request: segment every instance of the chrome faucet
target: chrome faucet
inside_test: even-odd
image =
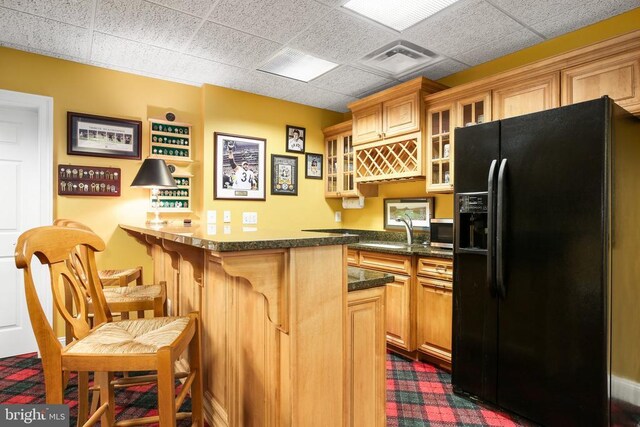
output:
[[[413,241],[413,226],[411,217],[407,214],[405,212],[404,217],[400,217],[396,218],[397,221],[401,221],[405,227],[407,236],[407,243],[408,245],[412,245]]]

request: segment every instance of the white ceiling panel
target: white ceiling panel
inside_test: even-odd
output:
[[[153,3],[165,6],[169,8],[181,11],[199,17],[205,17],[209,12],[215,2],[211,0],[149,0]]]
[[[0,42],[6,43],[16,47],[23,46],[31,50],[36,50],[40,52],[49,52],[67,57],[78,58],[86,58],[89,44],[89,31],[86,29],[33,15],[16,11],[10,9],[0,8],[0,21],[2,30],[0,34]]]
[[[370,20],[342,7],[346,0],[0,0],[0,45],[59,58],[193,85],[212,84],[339,111],[346,111],[347,103],[418,76],[437,80],[473,66],[639,7],[640,0],[461,0],[401,33]],[[438,62],[401,78],[384,77],[359,65],[360,59],[396,40],[407,40],[440,56]],[[307,83],[255,71],[285,47],[337,63],[339,67]]]
[[[211,13],[209,20],[274,41],[284,43],[328,13],[330,8],[313,0],[220,0]]]
[[[528,29],[524,29],[475,48],[467,52],[455,56],[455,59],[470,66],[474,66],[488,61],[531,46],[544,41],[544,39]]]
[[[314,86],[351,96],[357,96],[370,88],[392,83],[392,80],[349,66],[341,66],[324,74],[310,82],[312,86]]]
[[[90,25],[94,0],[0,0],[0,7],[4,7],[50,19],[86,28]]]
[[[402,33],[405,38],[425,48],[450,57],[454,57],[458,54],[465,52],[499,39],[520,30],[524,27],[501,11],[482,0],[475,0],[462,4],[456,4],[412,27]]]
[[[640,0],[584,0],[576,7],[550,18],[531,25],[533,29],[548,38],[552,38],[600,21],[609,17],[614,16],[629,10],[640,6]]]
[[[380,47],[398,38],[398,34],[390,30],[384,29],[380,26],[337,10],[333,10],[311,27],[304,31],[289,43],[291,47],[324,59],[339,63],[349,63],[357,60],[374,50],[373,46]]]
[[[278,43],[261,38],[230,28],[210,22],[205,22],[185,51],[195,56],[245,68],[255,68],[277,52],[283,46]]]
[[[201,19],[152,3],[140,0],[98,0],[95,22],[95,30],[121,37],[171,49],[178,50],[182,48],[194,33],[200,24]]]

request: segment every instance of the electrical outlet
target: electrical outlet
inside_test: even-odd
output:
[[[214,224],[217,222],[217,215],[215,210],[208,210],[207,213],[207,223]]]
[[[224,211],[223,214],[223,219],[224,223],[230,223],[231,221],[231,212],[229,211]]]
[[[335,212],[334,216],[335,222],[341,222],[341,211],[336,211],[338,212]]]
[[[243,224],[257,224],[257,212],[243,212]]]

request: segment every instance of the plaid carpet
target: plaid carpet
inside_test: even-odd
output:
[[[449,374],[430,365],[404,359],[389,352],[387,360],[387,427],[452,426],[513,426],[530,425],[512,416],[473,403],[452,393]],[[45,392],[41,362],[34,353],[19,356],[0,359],[0,403],[11,404],[45,404]],[[155,415],[157,411],[156,390],[154,385],[142,385],[119,390],[116,394],[117,419],[122,419]],[[65,393],[65,403],[70,406],[71,425],[75,425],[77,410],[77,381],[73,374]],[[187,397],[181,410],[190,411],[190,403]],[[184,420],[180,425],[189,425],[189,420]]]

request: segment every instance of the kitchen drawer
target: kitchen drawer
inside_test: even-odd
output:
[[[430,277],[441,280],[452,281],[453,261],[449,259],[437,258],[419,258],[417,262],[417,275],[422,276]]]
[[[409,276],[411,275],[411,257],[407,256],[390,254],[376,252],[360,251],[359,256],[359,267],[368,268],[393,273],[400,273]]]
[[[359,259],[359,255],[358,250],[352,249],[348,249],[347,252],[347,261],[348,265],[357,266],[358,266]]]

